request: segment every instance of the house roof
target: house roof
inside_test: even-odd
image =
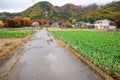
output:
[[[50,25],[59,25],[59,23],[57,22],[55,22]]]
[[[67,21],[62,24],[63,25],[68,25],[72,24],[68,21]]]
[[[33,22],[32,25],[39,25],[39,22]]]
[[[76,22],[75,26],[76,25],[83,25],[87,24],[83,21],[79,22]]]
[[[109,20],[105,19],[103,20],[98,20],[94,22],[96,23],[106,21],[111,22]]]

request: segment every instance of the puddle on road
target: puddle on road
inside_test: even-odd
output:
[[[57,56],[55,54],[49,53],[50,54],[45,57],[49,60],[54,60],[52,61],[57,60]]]
[[[53,39],[48,39],[47,42],[54,42]]]

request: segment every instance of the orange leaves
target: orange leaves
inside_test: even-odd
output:
[[[23,18],[23,20],[25,24],[24,26],[28,26],[27,27],[31,26],[31,19],[27,17]]]
[[[4,25],[2,20],[0,20],[0,27],[2,27]]]
[[[72,24],[75,24],[77,20],[78,19],[72,19]]]
[[[30,18],[26,17],[22,19],[24,19],[24,20],[28,21],[32,20]]]
[[[24,18],[14,17],[16,18],[11,19],[13,18],[8,18],[5,23],[4,26],[7,27],[12,27],[17,28],[27,26],[27,27],[31,26],[31,23],[30,18],[26,18],[22,19]]]
[[[116,25],[119,29],[120,27],[120,19],[117,19],[115,22]]]

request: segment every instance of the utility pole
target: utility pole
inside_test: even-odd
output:
[[[43,13],[45,13],[46,25],[48,31],[48,11],[47,10]],[[32,0],[33,3],[36,3],[34,2],[36,1]]]
[[[48,11],[45,11],[45,13],[46,23],[47,31],[48,29]]]

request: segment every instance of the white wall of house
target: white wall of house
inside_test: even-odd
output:
[[[109,26],[110,25],[110,21],[106,20],[103,20],[102,23],[103,26]]]
[[[103,29],[101,30],[105,29],[108,29],[110,25],[110,21],[106,19],[104,20],[97,20],[95,23],[95,29]]]
[[[50,25],[53,27],[59,27],[59,23],[57,22],[53,23]]]
[[[33,22],[32,25],[32,27],[39,27],[39,22]]]

